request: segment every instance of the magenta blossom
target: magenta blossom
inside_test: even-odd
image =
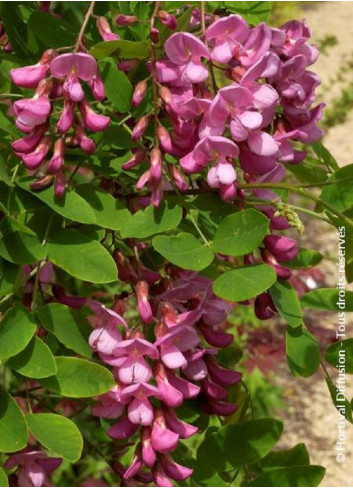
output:
[[[120,358],[120,362],[119,368],[116,369],[116,376],[125,384],[147,382],[151,379],[152,373],[151,368],[144,358],[146,356],[153,359],[159,359],[159,353],[156,347],[148,341],[142,338],[136,337],[136,338],[120,341],[113,351],[113,356]]]
[[[122,402],[129,403],[127,410],[129,421],[134,424],[145,426],[151,425],[154,416],[152,405],[148,399],[148,397],[153,396],[159,398],[160,396],[158,388],[144,382],[142,383],[136,383],[122,389],[121,394],[121,398]]]
[[[210,55],[206,46],[198,38],[191,34],[183,32],[183,33],[178,32],[169,37],[165,44],[165,51],[169,60],[182,70],[182,74],[183,78],[191,83],[200,83],[206,79],[208,75],[208,71],[202,63],[201,58],[209,59]]]
[[[228,63],[242,48],[241,44],[246,40],[249,34],[249,28],[246,22],[239,15],[230,15],[226,17],[218,19],[207,28],[206,35],[206,40],[212,43],[212,59],[219,63]]]
[[[18,478],[18,487],[40,487],[44,485],[51,485],[46,476],[49,475],[61,465],[63,459],[57,458],[49,458],[44,452],[37,450],[25,450],[9,457],[5,463],[4,468],[10,470],[17,466],[19,467]]]

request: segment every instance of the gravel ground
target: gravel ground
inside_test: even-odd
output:
[[[335,459],[335,447],[337,439],[337,428],[338,414],[330,400],[324,377],[320,372],[308,379],[293,379],[288,372],[287,366],[283,363],[277,367],[277,383],[284,388],[284,395],[289,410],[281,414],[285,421],[285,431],[282,437],[282,448],[288,448],[299,442],[305,442],[309,450],[312,464],[324,465],[328,471],[321,485],[325,487],[353,487],[353,426],[347,423],[346,436],[346,459],[343,465],[338,464]],[[321,76],[323,84],[320,95],[328,105],[338,96],[347,79],[335,84],[330,82],[353,54],[352,36],[353,32],[353,2],[329,2],[301,2],[302,12],[313,32],[314,41],[318,42],[328,35],[336,36],[338,42],[336,46],[328,48],[328,55],[320,58],[314,69]],[[304,244],[320,250],[327,258],[322,262],[321,269],[327,277],[327,286],[335,286],[336,282],[337,237],[330,227],[323,223],[317,223],[307,228],[302,239]],[[349,115],[345,123],[332,128],[325,136],[324,143],[342,166],[353,162],[353,110]],[[337,314],[324,315],[311,313],[307,324],[336,330]],[[350,400],[353,395],[353,387],[352,376],[346,375],[347,396]],[[353,317],[348,315],[347,334],[353,337]]]

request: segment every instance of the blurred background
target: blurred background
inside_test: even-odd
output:
[[[281,439],[286,443],[280,448],[288,448],[297,443],[306,442],[311,457],[311,462],[324,465],[327,470],[327,474],[320,486],[353,487],[353,427],[347,422],[346,437],[346,461],[342,466],[335,461],[335,446],[337,439],[337,428],[338,414],[330,401],[323,374],[319,372],[308,379],[292,378],[281,354],[281,325],[275,324],[273,333],[259,334],[259,330],[255,330],[255,334],[248,333],[247,342],[252,353],[245,363],[254,369],[250,377],[250,387],[259,406],[262,401],[264,411],[270,410],[272,414],[280,411],[285,420],[285,430]],[[270,23],[278,26],[289,20],[296,18],[305,18],[312,31],[313,42],[318,45],[321,53],[319,59],[312,69],[321,77],[322,83],[317,92],[319,100],[327,104],[322,124],[326,132],[323,143],[341,166],[353,163],[353,1],[339,1],[315,2],[305,2],[273,2],[274,7]],[[337,256],[337,237],[334,231],[324,223],[311,221],[301,239],[301,245],[316,249],[324,254],[325,258],[319,266],[320,274],[313,278],[323,286],[335,287],[337,278],[336,264]],[[306,323],[322,344],[330,343],[337,327],[337,314],[315,311],[307,314]],[[353,314],[347,314],[347,335],[353,336]],[[351,399],[353,392],[353,384],[350,375],[346,376],[347,397]],[[278,391],[272,388],[267,382],[278,386]],[[268,363],[269,353],[272,359],[270,366]],[[331,373],[335,379],[336,374],[332,368]]]

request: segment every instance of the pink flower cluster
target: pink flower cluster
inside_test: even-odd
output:
[[[125,320],[118,314],[93,301],[87,301],[95,315],[91,320],[94,329],[90,337],[90,345],[105,363],[112,366],[117,385],[109,392],[101,396],[98,404],[93,407],[93,414],[108,419],[120,418],[109,430],[108,435],[115,439],[130,439],[133,435],[138,434],[137,444],[132,462],[128,469],[119,467],[119,474],[130,483],[136,481],[147,483],[153,481],[159,486],[172,486],[170,479],[181,481],[190,476],[193,470],[175,463],[170,454],[176,448],[180,439],[189,438],[197,432],[198,428],[179,419],[176,409],[189,399],[197,398],[202,410],[210,415],[230,416],[236,409],[236,405],[227,402],[228,388],[241,380],[241,374],[220,366],[216,359],[218,348],[228,346],[234,337],[221,327],[231,309],[229,304],[213,295],[210,280],[188,271],[172,270],[172,279],[156,285],[157,277],[146,274],[149,280],[137,281],[133,278],[141,322],[145,324],[154,323],[154,335],[148,330],[148,340],[142,333],[143,328],[129,328]]]
[[[287,23],[277,30],[263,23],[251,28],[240,15],[231,15],[214,21],[207,27],[203,41],[189,32],[178,32],[169,37],[164,46],[166,57],[158,60],[152,68],[161,87],[160,96],[164,104],[163,116],[167,115],[172,131],[165,131],[161,150],[179,159],[181,168],[188,174],[199,174],[207,169],[207,183],[210,188],[218,188],[223,201],[232,201],[243,196],[237,189],[237,171],[242,170],[243,180],[250,182],[280,181],[286,172],[282,163],[298,164],[305,158],[306,152],[295,149],[293,142],[310,143],[320,138],[323,131],[316,125],[322,116],[323,104],[312,107],[315,97],[314,92],[320,81],[316,74],[307,69],[318,58],[317,48],[307,43],[311,34],[305,22],[293,21]],[[147,126],[147,120],[144,116],[138,123],[134,131],[133,141],[139,140]],[[188,188],[183,176],[179,171],[178,180],[181,192]],[[148,174],[138,184],[138,188],[154,181]],[[217,84],[219,77],[228,81],[223,88],[218,89]],[[209,85],[213,85],[214,94],[210,93]],[[264,209],[268,214],[272,209]]]
[[[50,183],[54,177],[55,194],[59,197],[63,195],[65,188],[65,182],[64,161],[66,146],[78,146],[87,154],[92,155],[95,150],[95,142],[86,134],[86,130],[97,132],[105,130],[110,121],[109,117],[95,113],[92,109],[83,89],[82,82],[88,83],[95,100],[100,101],[105,99],[104,86],[99,74],[96,60],[90,55],[82,52],[68,53],[59,55],[55,50],[48,50],[43,55],[39,62],[35,65],[15,69],[11,70],[11,80],[19,87],[36,89],[34,95],[31,99],[22,99],[15,102],[13,108],[17,127],[27,135],[13,142],[12,147],[15,153],[23,162],[29,170],[39,172],[40,178],[32,184],[33,188],[37,189]],[[54,132],[51,126],[52,118],[55,118],[54,102],[63,100],[63,106]],[[54,136],[55,137],[51,159],[45,162],[46,157],[51,150]],[[68,134],[71,129],[72,133]]]

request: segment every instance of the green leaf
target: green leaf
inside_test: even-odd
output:
[[[0,260],[0,297],[6,295],[14,290],[14,288],[22,277],[22,269],[18,266],[3,260]]]
[[[81,433],[75,424],[69,419],[60,415],[48,413],[41,413],[37,414],[27,414],[26,419],[29,430],[39,443],[56,454],[71,462],[75,462],[80,458],[83,447],[83,441]]]
[[[293,269],[313,268],[321,262],[323,258],[322,254],[314,250],[302,248],[299,248],[299,252],[295,259],[283,263],[284,266]]]
[[[131,106],[131,100],[133,92],[133,87],[124,72],[117,70],[116,63],[112,60],[108,60],[103,63],[100,63],[100,70],[104,83],[105,90],[108,101],[112,103],[115,109],[121,112],[128,112]]]
[[[53,375],[57,372],[55,358],[46,344],[39,338],[35,336],[30,342],[24,350],[6,362],[7,366],[24,376],[36,379],[48,377]]]
[[[340,311],[353,312],[353,292],[349,291],[345,291],[344,297],[343,294],[340,301],[339,298],[339,293],[338,289],[334,288],[321,288],[314,290],[310,291],[303,295],[300,300],[303,307],[317,310]]]
[[[270,288],[276,281],[277,277],[273,268],[265,264],[254,264],[256,265],[238,267],[219,276],[215,281],[213,285],[213,289],[215,294],[223,299],[235,302],[239,302],[253,298]]]
[[[90,184],[81,184],[76,189],[77,193],[90,205],[96,216],[96,223],[101,227],[113,230],[120,230],[126,220],[128,220],[130,216],[128,209],[120,202],[107,192]]]
[[[295,446],[291,449],[271,452],[259,462],[259,464],[263,470],[267,470],[279,467],[286,467],[300,465],[309,465],[310,461],[309,454],[304,444],[300,443]]]
[[[150,41],[140,41],[136,42],[127,40],[114,40],[112,41],[105,41],[99,43],[90,50],[91,54],[97,59],[104,58],[110,56],[121,58],[133,59],[134,58],[143,60],[148,58],[150,54]]]
[[[53,263],[61,268],[74,277],[86,281],[99,284],[112,282],[117,280],[117,271],[115,263],[108,251],[97,241],[93,241],[87,236],[75,230],[66,229],[55,234],[47,244],[49,260]]]
[[[22,305],[17,304],[6,312],[0,323],[0,359],[3,360],[18,354],[26,347],[36,332],[36,326],[31,315],[26,310]]]
[[[311,145],[317,157],[325,164],[330,168],[334,170],[338,170],[339,168],[338,164],[334,157],[322,143],[321,141],[317,141]]]
[[[272,2],[268,1],[238,1],[234,2],[225,1],[224,6],[231,12],[240,14],[248,22],[252,24],[257,24],[264,21],[266,22],[269,16],[272,9]]]
[[[261,244],[264,238],[269,232],[269,220],[261,213],[253,209],[247,209],[228,216],[221,222],[214,237],[212,247],[215,252],[233,256],[241,256],[251,252]]]
[[[314,374],[320,366],[320,346],[318,342],[308,330],[304,327],[299,326],[295,328],[289,327],[287,328],[286,339],[286,349],[288,365],[293,375],[296,376],[308,377]]]
[[[348,339],[339,341],[329,346],[326,351],[325,358],[327,362],[336,368],[344,368],[346,373],[353,374],[353,337]]]
[[[137,238],[141,239],[171,230],[176,229],[182,218],[182,207],[173,205],[171,203],[163,201],[161,205],[156,209],[151,205],[146,208],[135,213],[124,223],[121,229],[121,234],[123,239],[130,238]]]
[[[7,35],[14,49],[17,56],[24,57],[29,57],[29,53],[27,45],[27,34],[26,25],[19,11],[19,6],[22,5],[22,2],[11,2],[7,4],[5,2],[1,2],[0,7],[2,24],[4,25]]]
[[[299,299],[296,292],[290,284],[286,281],[282,280],[278,280],[270,289],[270,293],[276,307],[280,315],[290,326],[295,327],[299,326],[303,320],[303,315]]]
[[[65,305],[56,303],[52,303],[44,306],[39,309],[39,316],[42,326],[56,337],[62,344],[79,354],[86,357],[91,357],[92,353],[88,343],[88,337],[91,332],[91,328],[84,316],[78,311],[76,311]]]
[[[325,379],[330,393],[330,395],[333,403],[335,407],[340,414],[342,416],[346,419],[352,424],[353,424],[352,406],[345,396],[344,394],[345,384],[342,385],[342,381],[345,377],[339,377],[340,383],[335,384],[326,371]]]
[[[238,424],[229,424],[206,436],[198,449],[196,463],[194,467],[194,471],[193,478],[200,482],[210,479],[216,471],[220,473],[244,465],[252,464],[257,462],[269,453],[269,452],[279,439],[283,429],[283,424],[281,421],[269,418],[248,421]]]
[[[92,362],[78,358],[61,356],[56,358],[57,368],[57,372],[55,376],[40,380],[40,383],[46,388],[67,397],[80,398],[93,397],[108,392],[114,386],[115,382],[112,374],[108,369]]]
[[[2,238],[0,241],[0,255],[5,259],[13,263],[20,264],[32,264],[45,258],[47,253],[45,248],[41,243],[36,235],[29,229],[9,217],[7,217],[1,221],[0,231]]]
[[[7,475],[3,469],[3,468],[0,467],[0,487],[9,487],[9,483],[8,480]]]
[[[62,19],[55,16],[50,13],[39,11],[34,11],[28,22],[29,29],[34,33],[35,37],[41,41],[46,47],[55,48],[72,45],[75,43],[77,33],[71,24]]]
[[[317,487],[325,475],[325,468],[317,465],[308,465],[298,466],[300,465],[294,467],[278,468],[267,471],[255,479],[250,483],[244,485],[248,487]]]
[[[344,211],[353,206],[353,194],[352,190],[353,178],[353,164],[350,164],[336,171],[327,181],[328,184],[324,186],[320,197],[326,202],[334,206],[338,211]]]
[[[4,391],[0,389],[0,452],[7,452],[9,453],[16,452],[24,448],[27,444],[28,436],[26,423],[22,412],[12,397]]]
[[[153,239],[152,244],[156,251],[173,264],[185,269],[199,271],[208,267],[213,260],[214,256],[212,251],[204,245],[190,233],[180,233],[175,236],[157,236]]]
[[[67,189],[63,198],[61,199],[57,199],[54,194],[54,190],[53,186],[39,191],[34,192],[30,190],[30,184],[33,180],[33,178],[26,178],[16,182],[20,187],[29,192],[46,204],[56,212],[62,216],[73,221],[85,224],[95,224],[96,222],[95,214],[88,203],[74,191],[70,189]]]

